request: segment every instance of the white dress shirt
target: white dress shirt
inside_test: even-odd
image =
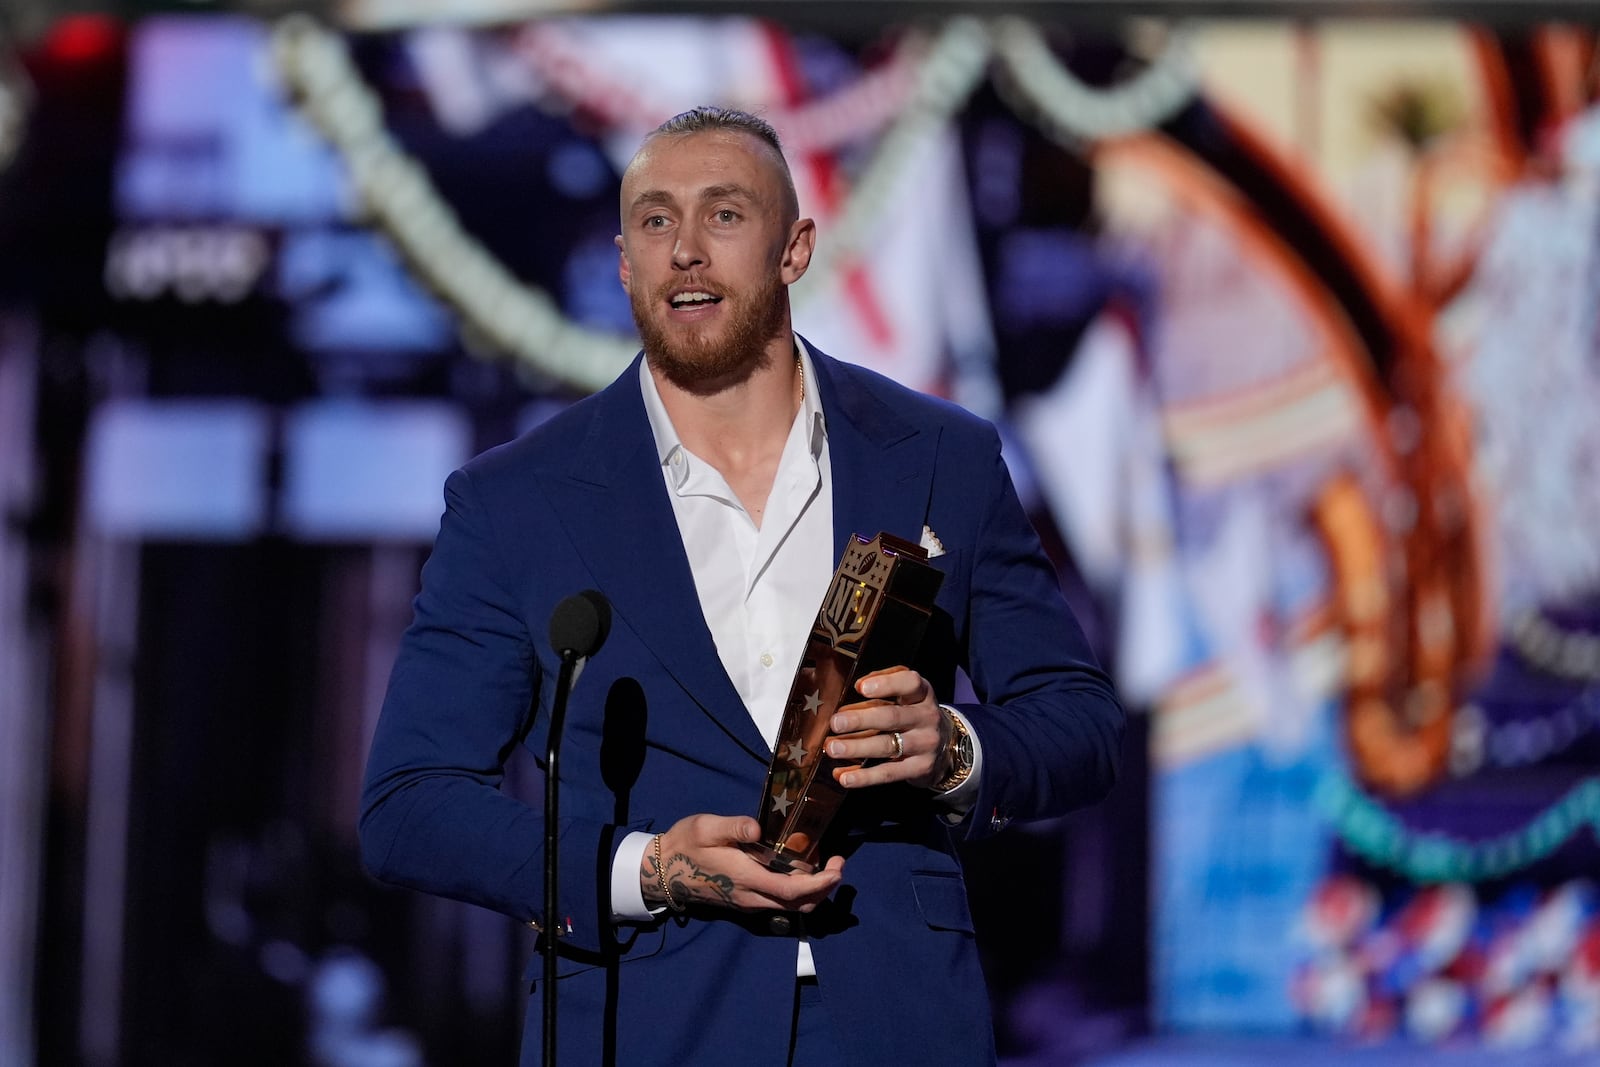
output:
[[[802,405],[792,423],[759,527],[715,468],[683,447],[648,368],[641,362],[640,385],[678,528],[687,554],[702,612],[724,667],[770,749],[775,744],[789,692],[817,611],[834,573],[832,489],[826,426],[808,352],[795,338],[806,384]],[[649,921],[656,913],[644,901],[638,870],[654,834],[633,832],[624,839],[613,861],[611,906],[618,921]],[[979,770],[976,760],[972,776],[941,799],[957,811],[971,805]],[[800,941],[797,975],[815,974],[809,945]]]

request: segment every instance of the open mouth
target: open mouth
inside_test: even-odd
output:
[[[669,305],[673,310],[680,311],[711,307],[721,302],[722,297],[704,290],[687,290],[672,295],[668,301]]]

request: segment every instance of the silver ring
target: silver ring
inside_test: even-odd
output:
[[[904,751],[903,737],[899,731],[893,731],[890,736],[894,745],[894,751],[891,760],[898,760],[902,758]]]

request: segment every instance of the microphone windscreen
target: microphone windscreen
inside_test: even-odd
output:
[[[602,646],[609,632],[611,613],[609,601],[595,590],[586,590],[562,600],[551,614],[549,632],[552,648],[560,655],[571,653],[580,659],[590,657]]]

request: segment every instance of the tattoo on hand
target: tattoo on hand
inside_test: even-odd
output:
[[[675,893],[681,893],[685,899],[711,899],[724,904],[731,904],[734,883],[730,877],[724,874],[704,870],[688,855],[680,852],[674,855],[667,861],[668,879]],[[680,864],[685,870],[673,872],[674,864]]]

